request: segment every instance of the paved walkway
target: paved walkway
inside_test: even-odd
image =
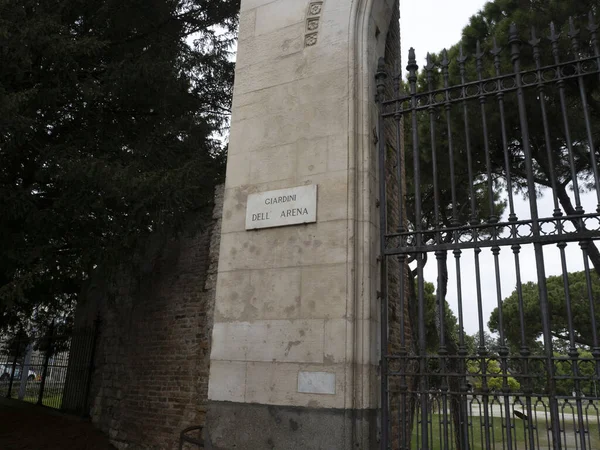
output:
[[[0,449],[5,450],[115,450],[109,443],[107,437],[93,427],[88,421],[75,417],[67,416],[49,408],[41,407],[13,400],[0,399]]]

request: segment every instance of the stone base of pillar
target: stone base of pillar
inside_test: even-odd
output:
[[[211,402],[208,412],[204,434],[207,449],[218,450],[355,450],[373,450],[379,447],[376,442],[362,442],[362,436],[375,436],[377,410],[348,410],[252,404],[245,403]]]

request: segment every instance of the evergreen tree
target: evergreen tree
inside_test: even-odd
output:
[[[513,291],[510,296],[503,300],[502,305],[504,332],[508,341],[514,348],[518,348],[522,345],[521,340],[521,324],[520,319],[521,307],[525,323],[523,327],[525,340],[524,344],[531,347],[535,346],[535,342],[542,336],[541,308],[537,283],[529,282],[522,285],[522,298],[520,299],[517,290]],[[600,296],[600,278],[594,273],[590,274],[592,298],[589,298],[586,276],[584,272],[568,273],[567,279],[570,304],[570,311],[573,328],[573,340],[576,345],[583,346],[590,348],[594,345],[592,341],[592,318],[590,314],[590,302],[596,304]],[[547,298],[552,328],[551,333],[553,338],[563,342],[562,348],[568,348],[570,339],[569,332],[568,310],[563,276],[549,276],[546,282],[548,294]],[[496,307],[491,314],[488,325],[493,332],[499,331],[499,311]],[[595,322],[597,327],[600,322],[600,313],[599,308],[595,308]]]
[[[227,123],[233,80],[232,46],[240,0],[97,0],[0,0],[0,327],[14,324],[21,318],[52,311],[74,301],[83,280],[99,265],[109,270],[131,263],[152,234],[174,235],[187,217],[204,209],[212,200],[213,187],[223,176],[224,148],[217,135]]]

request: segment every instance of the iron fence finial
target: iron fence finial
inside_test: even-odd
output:
[[[481,45],[480,40],[477,40],[476,45],[476,51],[475,55],[476,59],[480,59],[484,56],[484,52],[481,51]]]
[[[431,90],[433,89],[432,84],[432,74],[434,67],[435,69],[435,64],[433,63],[432,58],[430,53],[427,53],[426,60],[426,66],[425,64],[424,68],[426,71],[428,89]]]
[[[491,51],[492,56],[493,54],[494,60],[494,64],[496,76],[499,76],[501,72],[500,69],[500,59],[499,57],[502,51],[502,48],[498,46],[497,41],[495,35],[493,38],[493,47]],[[499,93],[500,96],[503,93]]]
[[[549,38],[551,42],[557,42],[560,37],[560,33],[555,25],[553,21],[550,24],[550,34],[548,38]]]
[[[447,51],[446,49],[443,49],[442,54],[442,59],[441,63],[442,73],[444,81],[444,85],[447,89],[447,87],[449,83],[449,61]]]
[[[435,68],[435,64],[433,63],[432,58],[430,53],[427,53],[426,60],[427,64],[424,67],[425,70],[429,72],[433,70]]]
[[[579,51],[579,45],[578,38],[580,34],[580,30],[576,28],[573,17],[571,15],[569,18],[569,29],[568,36],[571,40],[571,48],[576,55]]]
[[[459,45],[459,55],[457,59],[457,60],[459,63],[464,65],[467,59],[467,56],[463,49],[463,46],[462,41]]]
[[[449,62],[447,50],[444,48],[442,52],[442,59],[441,63],[442,67],[447,67],[449,66]]]
[[[541,41],[537,36],[536,30],[534,26],[532,26],[531,31],[531,39],[529,42],[530,45],[535,48],[538,47]]]
[[[512,44],[517,42],[520,43],[520,39],[518,34],[518,30],[517,26],[515,22],[510,23],[509,32],[509,44]]]
[[[375,76],[376,82],[376,87],[377,91],[376,100],[379,102],[383,101],[385,94],[385,82],[388,76],[386,70],[386,66],[384,57],[380,57],[378,61],[377,71]]]
[[[408,80],[412,82],[416,82],[417,78],[418,64],[417,66],[415,50],[412,46],[409,50],[409,52],[408,63],[406,68],[409,72]]]
[[[590,32],[594,33],[598,30],[598,26],[595,22],[594,16],[591,10],[588,15],[588,25],[587,27]]]
[[[382,57],[381,56],[378,60],[377,71],[376,77],[377,76],[381,73],[382,73],[386,72],[386,68],[385,59]]]
[[[497,45],[497,41],[495,36],[493,36],[492,41],[493,47],[492,45],[491,53],[494,57],[498,57],[500,54],[502,50],[502,48]]]
[[[407,70],[411,70],[411,68],[417,65],[416,60],[416,55],[415,50],[412,46],[409,50],[408,62],[407,66]]]
[[[573,17],[571,15],[569,18],[569,29],[568,36],[572,39],[576,38],[580,33],[580,30],[576,28]]]
[[[481,80],[483,76],[482,71],[483,73],[482,60],[484,54],[481,50],[481,44],[479,40],[477,40],[476,45],[475,60],[476,58],[476,68],[479,80]]]

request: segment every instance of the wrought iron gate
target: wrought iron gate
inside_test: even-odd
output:
[[[407,83],[400,73],[388,77],[387,70],[395,62],[381,60],[376,78],[379,109],[379,158],[381,241],[382,449],[557,449],[600,449],[600,255],[597,244],[600,239],[600,56],[595,19],[591,14],[579,31],[573,19],[562,37],[552,24],[548,38],[539,39],[533,30],[525,43],[517,26],[511,26],[506,43],[491,42],[430,57],[419,74],[414,49],[409,52]]]

